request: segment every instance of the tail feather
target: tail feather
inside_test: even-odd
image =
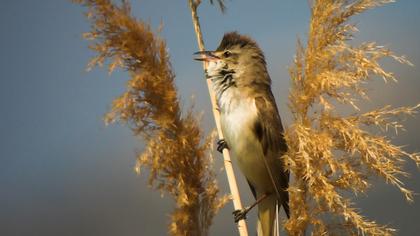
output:
[[[275,195],[271,195],[258,204],[258,213],[257,234],[259,236],[274,236],[275,234],[275,226],[276,212],[277,208],[276,206],[277,202],[277,198]]]
[[[273,236],[278,235],[279,228],[279,214],[280,206],[282,206],[288,219],[290,216],[290,212],[288,202],[288,198],[281,202],[280,203],[275,195],[271,195],[258,204],[258,211],[257,234],[259,236]]]

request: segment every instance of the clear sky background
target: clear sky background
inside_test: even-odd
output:
[[[111,76],[100,68],[86,74],[84,67],[93,53],[87,49],[87,42],[81,39],[81,33],[88,31],[89,25],[82,14],[86,9],[64,0],[3,0],[0,9],[0,66],[1,70],[0,91],[0,235],[5,236],[97,236],[166,235],[168,216],[172,203],[168,197],[161,198],[159,194],[146,188],[146,173],[138,177],[134,172],[135,154],[143,149],[142,141],[132,136],[128,128],[118,125],[104,126],[102,119],[112,100],[123,91],[127,75],[124,71],[118,71]],[[224,32],[236,30],[254,37],[265,53],[273,83],[273,89],[285,127],[290,124],[290,113],[287,107],[289,80],[287,69],[292,60],[297,36],[305,38],[309,20],[309,8],[306,0],[233,0],[227,2],[228,12],[224,15],[206,2],[199,8],[206,45],[211,50],[217,46]],[[372,102],[363,104],[364,109],[387,105],[412,105],[420,101],[420,13],[420,0],[401,0],[396,3],[376,9],[356,18],[360,31],[357,42],[372,40],[388,45],[398,53],[407,55],[416,66],[410,67],[387,62],[386,68],[395,72],[400,79],[400,83],[386,85],[380,81],[371,84]],[[197,111],[204,111],[203,126],[208,130],[214,126],[206,86],[200,64],[192,60],[192,54],[197,48],[187,1],[132,0],[133,14],[148,21],[155,27],[164,22],[162,36],[166,38],[174,69],[177,75],[176,81],[184,107],[188,107],[194,94]],[[357,205],[367,217],[400,229],[399,235],[414,235],[420,231],[420,197],[416,196],[416,203],[408,205],[396,189],[379,182],[376,187],[357,200]],[[393,140],[397,144],[407,144],[406,151],[420,151],[419,117],[406,120],[407,131]],[[210,235],[235,235],[236,231],[231,215],[232,205],[228,204],[215,219]],[[408,187],[420,193],[420,174],[412,162],[407,167],[413,177],[406,181]],[[222,191],[227,192],[227,184],[220,160],[216,160],[216,169]],[[244,204],[252,202],[250,191],[237,171]],[[254,224],[249,223],[250,232],[254,232]],[[254,213],[250,218],[250,222],[256,221]]]

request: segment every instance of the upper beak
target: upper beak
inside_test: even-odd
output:
[[[220,58],[213,53],[216,51],[198,51],[193,54],[198,56],[194,58],[194,60],[210,62],[209,61],[219,60]]]

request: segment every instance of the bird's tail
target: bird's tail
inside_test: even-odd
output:
[[[258,214],[257,231],[257,235],[260,236],[273,236],[278,235],[278,212],[277,199],[276,195],[272,194],[265,199],[260,203],[258,205]]]

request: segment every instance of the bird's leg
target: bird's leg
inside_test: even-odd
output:
[[[248,212],[262,201],[270,195],[270,194],[265,193],[259,197],[253,204],[249,206],[239,210],[235,210],[233,213],[235,222],[236,223],[243,219],[246,219],[246,216]]]
[[[223,149],[229,149],[229,148],[225,140],[224,139],[220,139],[217,143],[217,151],[220,151],[218,152],[223,153]]]

